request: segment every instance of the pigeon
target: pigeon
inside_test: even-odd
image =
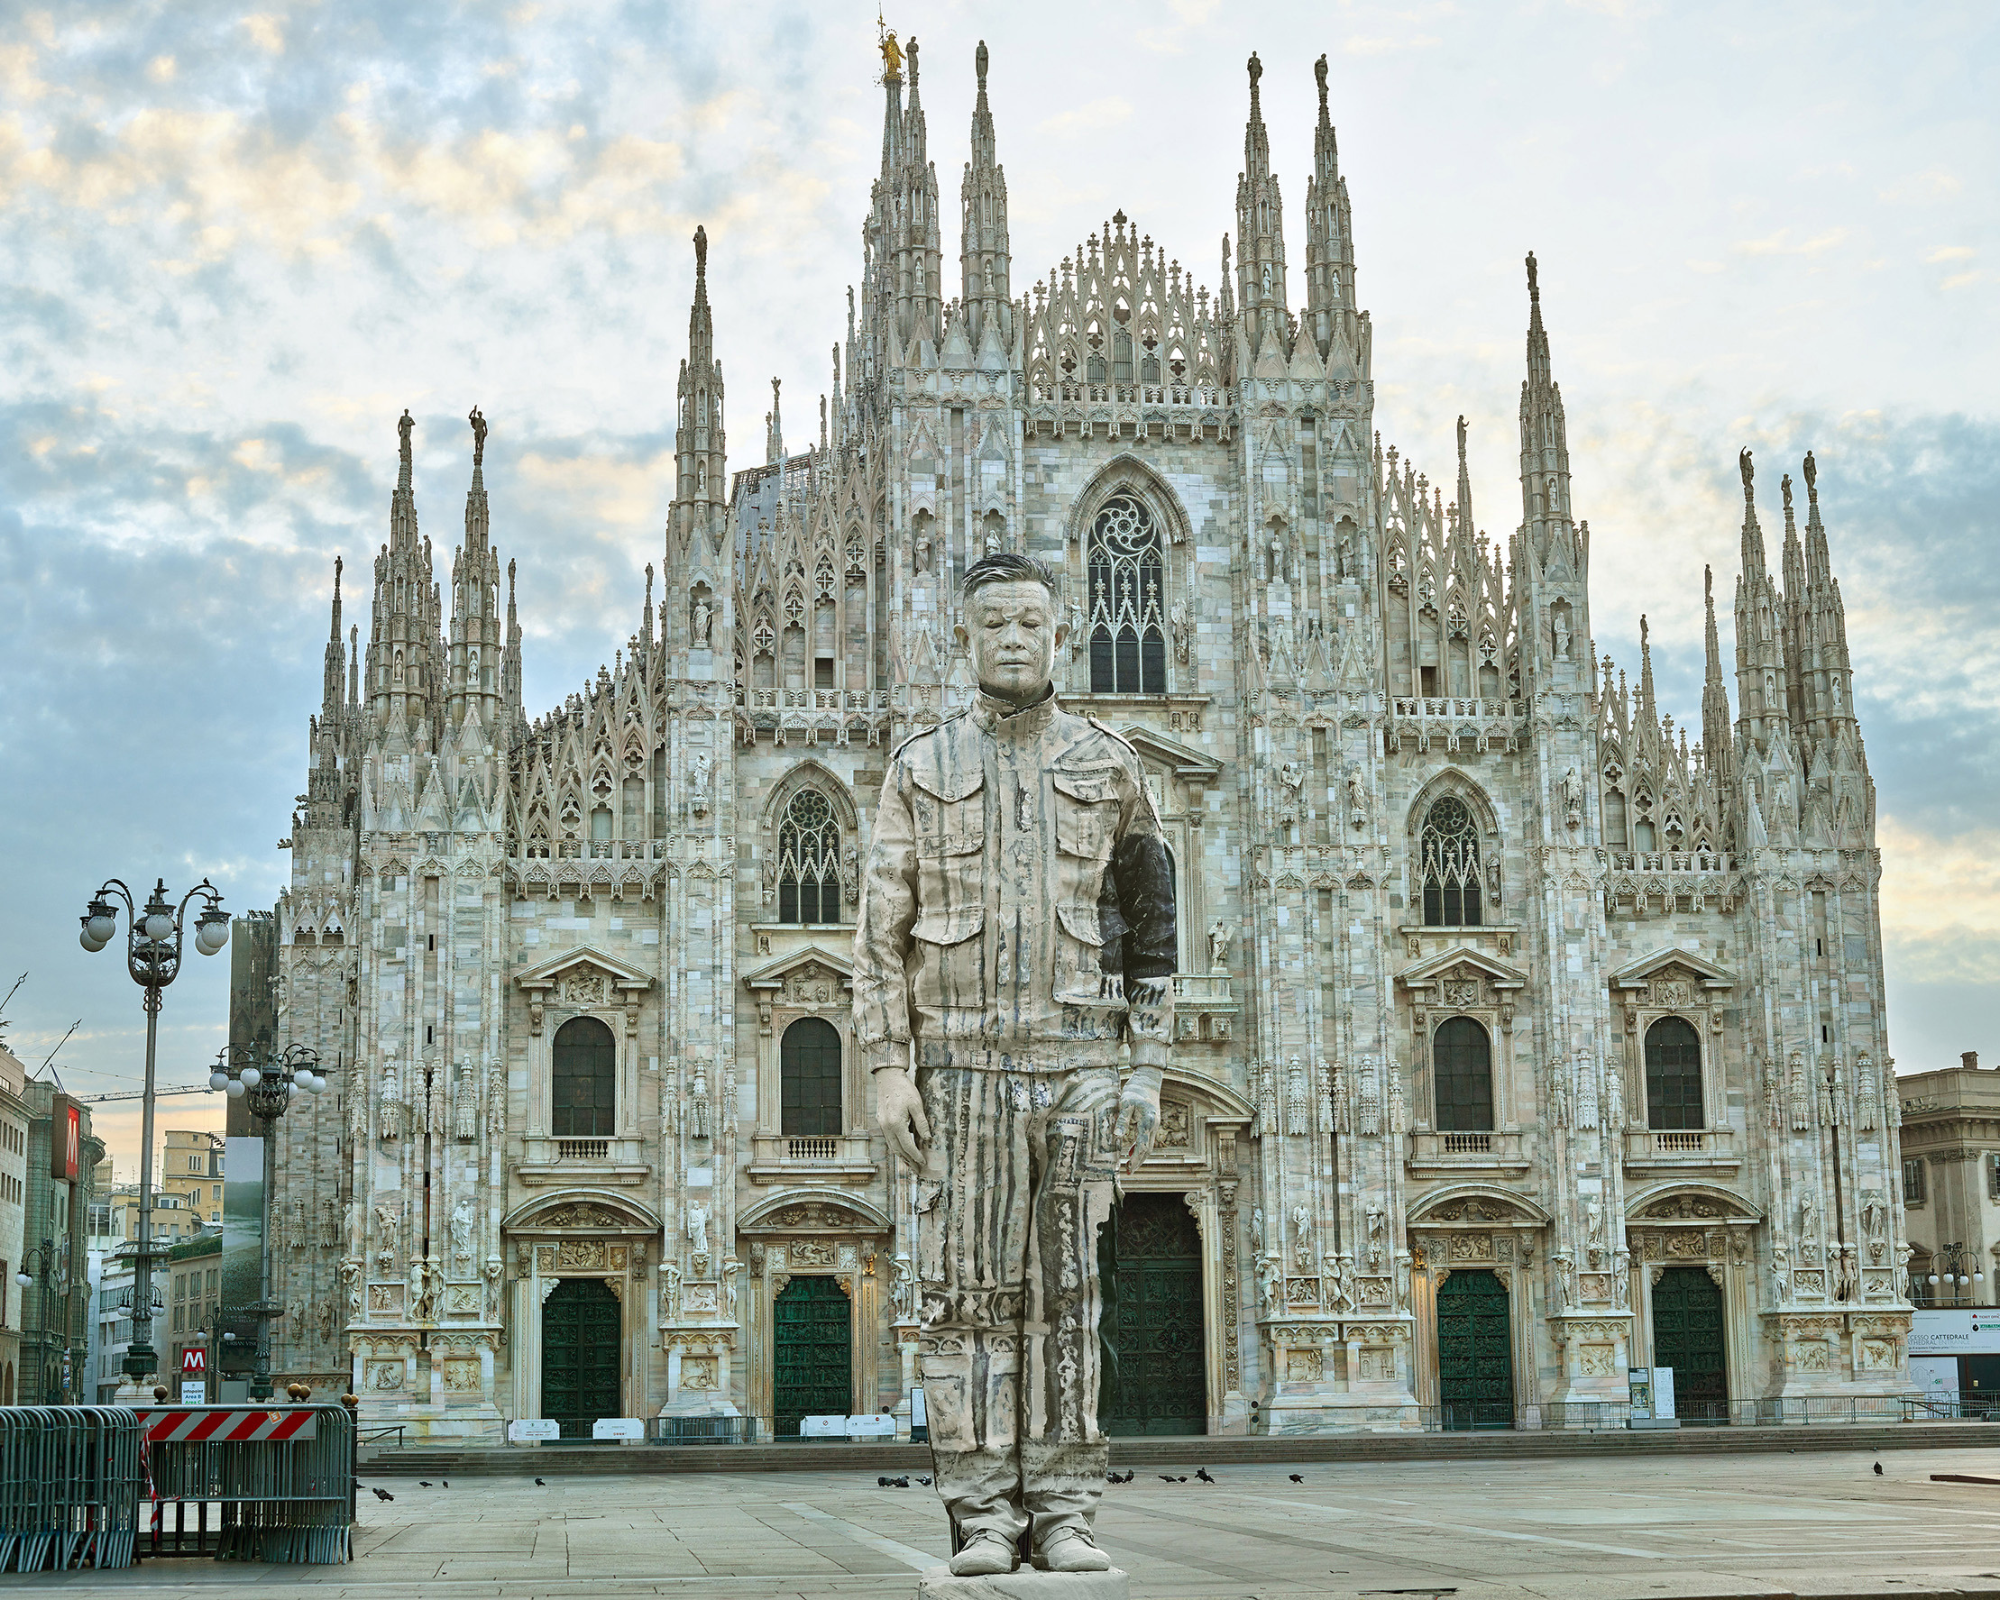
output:
[[[1173,1475],[1162,1474],[1158,1476],[1162,1479],[1160,1480],[1171,1483],[1176,1481]]]
[[[889,1486],[890,1480],[885,1476],[878,1476],[877,1482],[879,1487],[885,1487]]]
[[[1879,1461],[1874,1463],[1873,1468],[1874,1475],[1883,1476],[1883,1467]]]
[[[1107,1482],[1115,1484],[1126,1484],[1132,1482],[1135,1475],[1133,1471],[1128,1471],[1122,1477],[1114,1472],[1107,1473]]]
[[[1304,1480],[1301,1474],[1293,1473],[1288,1475],[1291,1482],[1298,1484],[1302,1484]]]
[[[448,1489],[449,1488],[449,1484],[448,1480],[442,1480],[442,1486]]]
[[[376,1486],[370,1490],[380,1501],[391,1501],[395,1498],[392,1494]]]
[[[418,1480],[421,1487],[429,1487],[434,1486],[427,1480]]]
[[[534,1480],[536,1486],[547,1487],[545,1480],[537,1476]]]
[[[910,1479],[906,1476],[892,1480],[892,1486],[898,1488],[907,1489],[910,1485]]]
[[[1208,1484],[1213,1484],[1217,1482],[1207,1471],[1204,1467],[1198,1467],[1196,1477],[1201,1481]]]
[[[1187,1479],[1186,1475],[1180,1475],[1174,1480],[1178,1483],[1185,1483]]]
[[[916,1481],[920,1484],[927,1487],[932,1486],[933,1481],[932,1477],[919,1475]]]

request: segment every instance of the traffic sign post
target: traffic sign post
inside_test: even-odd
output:
[[[182,1355],[180,1402],[184,1405],[204,1404],[207,1400],[207,1388],[205,1350],[198,1346],[185,1349]]]

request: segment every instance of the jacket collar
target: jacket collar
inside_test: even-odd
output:
[[[1018,737],[1032,737],[1039,734],[1049,726],[1058,707],[1055,691],[1052,683],[1040,699],[1023,709],[1016,710],[1011,703],[982,692],[978,693],[973,712],[974,718],[986,732]]]

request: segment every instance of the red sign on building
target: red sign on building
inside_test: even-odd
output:
[[[182,1371],[185,1376],[200,1376],[205,1374],[205,1350],[200,1347],[189,1347],[182,1352]]]
[[[58,1094],[53,1100],[53,1123],[51,1143],[51,1177],[57,1181],[76,1182],[80,1174],[81,1107],[65,1095]]]

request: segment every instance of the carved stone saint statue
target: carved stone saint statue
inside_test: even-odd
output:
[[[698,1201],[690,1205],[687,1215],[686,1230],[692,1254],[703,1255],[709,1251],[708,1234],[709,1214],[707,1208]]]
[[[470,1263],[472,1256],[472,1206],[469,1198],[461,1196],[453,1207],[450,1223],[450,1235],[453,1255],[462,1268]]]
[[[973,667],[980,691],[971,709],[914,736],[889,759],[863,876],[852,967],[855,1033],[874,1080],[879,1126],[918,1190],[919,1366],[925,1383],[937,1486],[957,1533],[953,1574],[990,1577],[1016,1569],[1020,1536],[1030,1534],[1042,1567],[1059,1574],[1109,1570],[1092,1532],[1109,1452],[1097,1415],[1101,1363],[1096,1237],[1111,1213],[1115,1172],[1145,1161],[1160,1120],[1160,1088],[1173,1037],[1175,906],[1172,872],[1143,767],[1130,743],[1058,704],[1051,679],[1056,653],[1068,638],[1053,572],[1029,557],[1003,550],[966,572],[956,642]],[[948,947],[933,940],[947,922],[954,931]]]
[[[1212,972],[1227,972],[1230,952],[1234,930],[1219,916],[1211,926],[1208,934]]]
[[[1566,826],[1573,830],[1582,826],[1583,787],[1576,768],[1571,765],[1564,774],[1561,785]]]
[[[705,600],[696,602],[693,612],[693,642],[696,647],[705,648],[710,646],[713,610]]]

